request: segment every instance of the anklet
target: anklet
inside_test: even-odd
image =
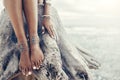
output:
[[[30,49],[26,48],[27,46],[22,43],[18,44],[17,43],[17,48],[18,48],[20,52],[24,52],[29,50]]]
[[[38,44],[40,42],[40,38],[37,36],[32,36],[30,39],[30,44]]]

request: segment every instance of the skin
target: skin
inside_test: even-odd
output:
[[[10,19],[13,26],[14,31],[16,35],[18,41],[18,45],[19,44],[23,43],[25,47],[23,47],[27,50],[26,51],[22,51],[20,57],[19,68],[22,72],[24,75],[28,73],[29,70],[30,72],[32,68],[31,67],[31,62],[29,56],[30,56],[29,53],[28,47],[27,40],[25,36],[24,28],[23,24],[22,11],[22,0],[11,0],[13,1],[9,0],[4,0],[4,5],[8,13]]]
[[[51,17],[44,17],[42,24],[43,24],[43,25],[46,29],[51,37],[54,38],[55,37],[53,28],[53,24],[50,18]],[[44,15],[50,15],[50,6],[52,5],[45,3],[44,10]]]
[[[39,37],[37,33],[38,25],[37,26],[38,22],[38,18],[37,11],[38,13],[37,6],[37,0],[11,0],[13,1],[9,0],[4,0],[4,5],[8,14],[10,19],[13,26],[14,31],[16,35],[18,43],[20,46],[22,43],[23,50],[21,52],[19,66],[20,71],[24,74],[22,75],[27,75],[25,76],[32,74],[28,72],[32,72],[33,68],[39,69],[40,67],[40,63],[41,65],[44,58],[43,52],[42,51],[40,47],[39,46],[39,40],[38,42]],[[50,19],[51,18],[44,17],[44,18],[42,23],[52,38],[53,36],[54,38],[54,35],[52,27],[52,23]],[[24,12],[26,20],[27,20],[29,33],[30,39],[30,46],[28,46],[27,40],[25,35],[23,19],[22,15],[23,13]],[[49,15],[50,11],[49,13],[50,5],[46,4],[45,3],[44,13],[45,15]],[[32,39],[34,39],[33,43],[32,40]]]
[[[32,37],[35,39],[39,38],[38,35],[37,31],[38,29],[38,14],[37,16],[38,12],[37,14],[38,10],[37,7],[38,9],[37,4],[37,0],[23,0],[24,11],[28,25],[30,39],[30,41]],[[42,61],[44,58],[42,51],[39,46],[39,41],[36,40],[34,43],[35,44],[30,44],[31,54],[30,58],[31,60],[32,67],[33,69],[35,66],[35,70],[37,67],[37,70],[40,66],[41,63],[42,65]]]

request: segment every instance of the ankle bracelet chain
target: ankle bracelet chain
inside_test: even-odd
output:
[[[25,47],[28,47],[23,44],[17,44],[17,46],[20,52],[24,52],[30,50],[27,48]]]
[[[40,41],[39,37],[33,36],[32,36],[30,40],[30,44],[36,44],[40,42]]]

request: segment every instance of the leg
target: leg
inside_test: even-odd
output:
[[[38,28],[38,0],[24,0],[23,5],[24,3],[24,10],[26,18],[29,28],[30,42],[31,55],[31,59],[32,67],[36,69],[37,67],[39,70],[40,64],[41,64],[44,57],[41,49],[39,46],[39,37],[37,32]]]
[[[29,72],[27,71],[31,71],[31,63],[29,57],[29,51],[27,41],[25,34],[23,23],[22,10],[22,0],[11,0],[13,1],[9,0],[4,0],[4,5],[7,11],[10,18],[11,22],[13,26],[13,28],[15,32],[17,39],[19,45],[23,46],[24,50],[21,51],[20,63],[19,64],[19,69],[26,74]]]

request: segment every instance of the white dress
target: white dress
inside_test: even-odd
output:
[[[38,0],[39,4],[44,5],[44,3],[48,3],[51,4],[51,0]]]
[[[67,76],[70,78],[73,76],[77,77],[81,78],[81,75],[84,79],[85,80],[92,80],[87,78],[89,77],[89,69],[98,69],[100,65],[91,55],[87,53],[85,49],[77,47],[77,46],[72,44],[72,42],[68,36],[63,26],[55,8],[52,7],[50,13],[51,15],[51,19],[54,24],[53,23],[55,33],[57,36],[57,40],[55,41],[48,36],[44,36],[42,40],[42,49],[44,49],[45,58],[46,60],[44,61],[45,67],[42,67],[39,72],[34,72],[41,78],[49,79],[45,77],[48,77],[48,74],[51,74],[50,69],[52,68],[50,66],[49,70],[47,67],[49,67],[48,65],[52,64],[53,68],[56,72],[56,68],[58,70],[57,73],[56,77],[60,76],[59,77],[61,80],[61,76],[62,74],[63,78],[65,73],[61,73],[61,72],[65,72],[62,69],[61,60],[58,59],[62,59],[64,63],[63,65],[65,68],[63,69],[67,69],[65,71],[70,72],[72,76],[69,77],[69,73]],[[17,39],[16,37],[8,16],[8,15],[5,10],[4,10],[1,15],[0,20],[0,41],[3,41],[1,42],[0,43],[0,80],[8,80],[12,75],[13,79],[15,77],[14,75],[18,70],[19,59],[18,56],[18,50],[15,45]],[[41,17],[43,14],[43,7],[39,7],[39,14],[38,18],[40,19],[40,23],[42,21]],[[38,0],[39,2],[39,4],[50,3],[51,3],[51,0]],[[39,27],[38,30],[38,35],[41,36],[41,31]],[[49,75],[50,80],[54,80],[51,75]],[[52,57],[51,56],[55,56],[55,58],[51,58],[47,59],[48,57]],[[27,23],[24,18],[24,24],[28,24]],[[57,64],[57,66],[55,68],[53,63]],[[27,31],[24,33],[27,33],[28,30],[24,30]],[[76,78],[75,78],[71,80],[76,80]],[[49,73],[46,75],[47,72],[50,72],[50,73]],[[62,79],[63,80],[69,80],[67,79]],[[38,25],[41,26],[42,26],[42,24]],[[76,75],[75,73],[77,73],[77,76]],[[85,73],[85,74],[83,73],[84,71]],[[77,63],[72,63],[75,62]],[[19,79],[14,79],[17,80]],[[42,79],[37,79],[40,80]],[[46,35],[48,35],[47,33]],[[51,52],[52,50],[53,52]],[[61,55],[62,53],[62,57]],[[87,70],[88,72],[86,72]],[[44,74],[45,72],[45,76]],[[50,51],[47,51],[48,50]],[[54,55],[53,54],[54,52]],[[52,61],[54,62],[51,62]],[[41,76],[42,75],[44,76]]]

